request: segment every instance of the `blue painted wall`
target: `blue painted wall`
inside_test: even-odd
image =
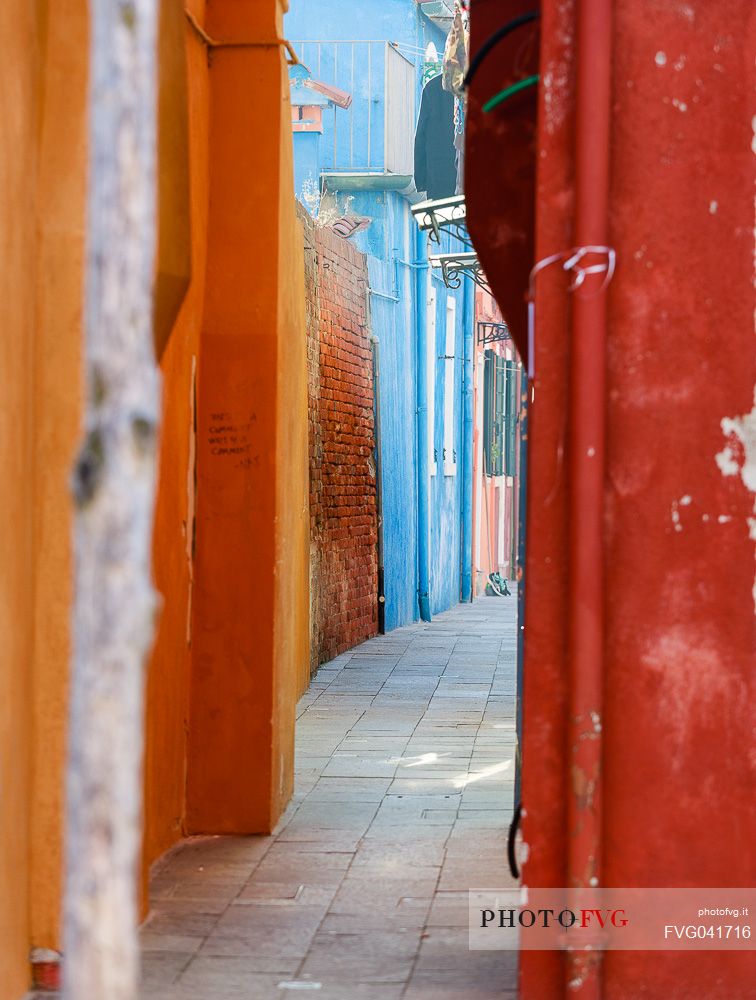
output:
[[[322,169],[382,170],[384,165],[384,98],[386,43],[394,43],[401,54],[419,68],[416,74],[416,106],[418,110],[422,86],[421,65],[424,51],[432,41],[442,53],[445,40],[444,31],[419,13],[415,0],[293,0],[285,20],[286,35],[293,43],[299,57],[315,78],[343,89],[352,95],[351,109],[329,108],[324,111],[322,141],[320,147]]]
[[[386,624],[387,631],[418,619],[416,379],[426,377],[427,359],[416,357],[414,230],[410,194],[363,189],[326,195],[330,212],[368,216],[372,224],[352,240],[368,258],[371,328],[380,345],[381,380],[378,401],[381,410]],[[317,147],[303,134],[294,134],[296,192],[300,197],[302,181],[314,171],[382,169],[384,115],[383,94],[382,45],[367,45],[367,40],[396,42],[416,67],[417,109],[421,101],[423,52],[430,40],[443,52],[444,33],[420,13],[414,0],[293,0],[285,24],[286,36],[294,41],[299,54],[314,77],[353,94],[353,126],[345,131],[346,112],[324,108],[324,132]],[[436,474],[430,477],[430,598],[433,615],[455,605],[460,599],[463,425],[462,394],[464,322],[463,289],[447,290],[437,272],[430,271],[429,284],[436,288],[436,322],[434,440],[438,455]],[[453,418],[457,462],[456,475],[444,475],[443,448],[447,296],[457,300],[454,347]],[[363,58],[336,59],[331,41],[364,40],[352,50]],[[462,250],[461,244],[447,238],[443,250]],[[372,75],[368,82],[367,48],[371,50]],[[334,160],[334,120],[338,155]],[[313,150],[317,150],[317,167],[313,167]]]
[[[434,424],[434,444],[437,457],[435,474],[431,478],[431,610],[435,614],[457,603],[460,595],[461,539],[462,363],[463,325],[462,294],[447,289],[437,275],[433,274],[431,279],[436,289],[436,362]],[[446,317],[447,297],[454,297],[456,303],[454,384],[454,446],[456,454],[456,471],[454,475],[445,475],[443,454],[444,440],[444,396],[445,390],[444,357],[446,353]]]
[[[309,189],[319,191],[321,165],[320,150],[322,139],[320,134],[315,132],[302,132],[295,135],[295,145],[296,153],[294,167],[295,192],[302,201],[304,192]]]
[[[381,379],[378,401],[381,415],[381,449],[383,477],[384,565],[385,610],[387,631],[417,618],[417,522],[416,443],[414,431],[415,363],[414,338],[407,335],[411,327],[411,300],[407,292],[408,268],[398,274],[398,290],[394,283],[395,268],[371,256],[368,265],[371,288],[375,291],[370,296],[371,333],[379,340]],[[399,303],[378,293],[394,296],[399,291]]]

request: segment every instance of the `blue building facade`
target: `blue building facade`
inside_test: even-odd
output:
[[[348,217],[363,224],[352,240],[368,259],[371,328],[377,357],[378,456],[381,474],[383,577],[386,631],[442,611],[471,596],[464,568],[471,566],[471,472],[466,464],[472,456],[472,340],[474,320],[474,292],[466,280],[459,289],[447,289],[438,270],[429,266],[427,237],[419,232],[411,214],[412,203],[422,200],[413,183],[414,137],[427,62],[443,52],[446,36],[443,19],[437,23],[422,8],[444,8],[442,3],[420,5],[414,0],[362,0],[357,4],[334,0],[292,0],[285,29],[304,67],[292,70],[293,103],[301,105],[301,125],[294,124],[295,192],[306,207],[324,220]],[[441,251],[458,252],[465,247],[446,234]],[[301,84],[308,77],[317,84],[317,92]],[[309,94],[317,96],[318,106],[308,108]]]

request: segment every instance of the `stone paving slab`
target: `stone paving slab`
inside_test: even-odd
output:
[[[182,843],[155,866],[151,882],[151,913],[142,930],[143,1000],[279,1000],[311,996],[320,1000],[516,1000],[516,954],[467,950],[467,889],[513,884],[506,865],[506,835],[512,811],[516,741],[515,698],[516,601],[512,598],[487,598],[364,643],[321,668],[298,706],[295,795],[272,837],[196,837]]]

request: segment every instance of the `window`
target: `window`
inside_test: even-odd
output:
[[[457,457],[456,453],[454,416],[455,410],[455,379],[456,307],[456,300],[452,297],[447,297],[446,310],[446,330],[444,364],[444,446],[443,450],[444,474],[448,476],[456,475],[456,465]]]
[[[436,338],[437,323],[436,319],[437,297],[436,290],[431,283],[428,289],[427,318],[427,343],[426,347],[427,359],[427,438],[429,453],[429,467],[431,476],[436,475],[437,469],[437,450],[435,444],[435,387],[438,353]]]
[[[518,395],[517,390],[518,376],[516,362],[498,355],[492,350],[486,350],[484,368],[483,432],[484,466],[487,476],[516,475],[516,430],[518,414]]]
[[[479,487],[475,489],[475,523],[478,527],[474,534],[475,544],[474,564],[477,571],[481,569],[481,546],[483,533],[482,510],[482,496],[487,487],[482,478]],[[476,395],[476,404],[475,427],[482,429],[484,421],[484,406],[483,391],[478,391]],[[483,469],[483,433],[477,433],[475,446],[476,450],[475,467],[479,475]],[[481,352],[476,354],[477,374],[476,385],[484,386],[485,364],[485,354]],[[486,517],[488,521],[488,495],[486,495]],[[485,530],[489,530],[487,524]]]
[[[500,357],[491,349],[485,351],[484,376],[484,424],[483,429],[484,469],[487,476],[498,476],[502,474],[503,414],[500,409],[501,401],[501,393],[497,391],[501,379],[500,366]]]

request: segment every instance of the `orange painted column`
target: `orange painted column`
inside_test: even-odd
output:
[[[184,834],[187,738],[192,649],[191,624],[193,589],[196,495],[196,401],[205,276],[208,184],[208,68],[205,48],[189,25],[182,8],[163,0],[159,51],[161,91],[159,110],[159,221],[157,274],[156,339],[163,378],[160,461],[153,542],[154,581],[162,599],[159,621],[148,672],[146,707],[144,841],[143,858],[145,900],[149,865]],[[176,321],[171,325],[170,309],[174,306],[184,273],[189,284]],[[198,19],[204,16],[205,0],[192,0],[186,5]]]
[[[187,825],[189,832],[264,832],[272,828],[292,791],[294,704],[307,678],[309,643],[306,354],[302,239],[294,211],[288,81],[284,56],[275,39],[281,37],[283,9],[277,0],[216,0],[208,4],[205,30],[214,39],[235,45],[210,49],[209,213],[204,321],[200,343],[197,524],[193,628],[193,668],[188,742]]]

